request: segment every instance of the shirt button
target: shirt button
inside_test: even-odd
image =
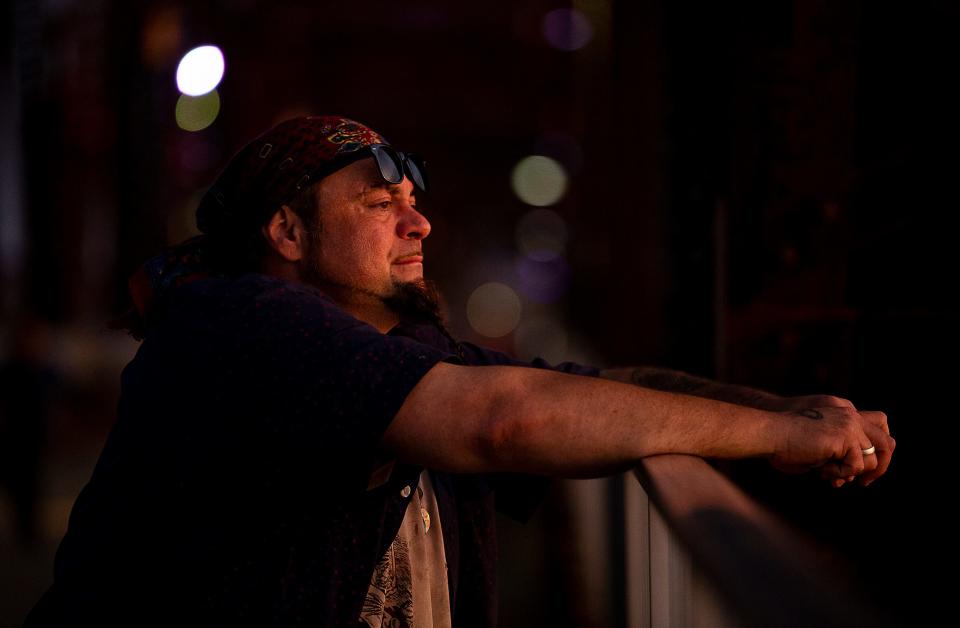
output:
[[[405,486],[404,486],[400,493],[402,497],[406,498],[410,496],[411,492],[411,488],[409,485]]]

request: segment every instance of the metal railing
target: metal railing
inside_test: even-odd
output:
[[[661,628],[758,626],[767,627],[890,627],[867,602],[848,563],[774,516],[701,458],[679,455],[647,457],[635,471],[636,481],[625,481],[627,600],[626,618],[629,628]]]

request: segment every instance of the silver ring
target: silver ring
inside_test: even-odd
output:
[[[862,454],[865,456],[874,454],[876,449],[875,446],[870,445],[870,447],[866,449],[862,449]]]

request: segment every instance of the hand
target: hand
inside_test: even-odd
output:
[[[890,463],[896,442],[890,434],[886,415],[881,412],[870,412],[860,414],[862,421],[862,428],[872,444],[876,449],[875,453],[877,465],[873,470],[861,476],[858,480],[862,486],[867,486],[885,473]],[[831,407],[856,409],[852,402],[840,397],[829,395],[807,395],[791,397],[775,397],[765,400],[764,409],[779,412],[801,412],[805,409]],[[821,477],[839,488],[846,482],[854,482],[855,476],[839,477],[836,465],[828,463],[821,467]],[[779,470],[788,473],[802,473],[808,470],[808,467],[784,465],[771,461],[772,465]]]
[[[859,483],[865,487],[884,474],[889,466],[896,444],[895,439],[891,436],[886,415],[881,412],[861,412],[860,415],[863,419],[862,428],[872,444],[876,449],[874,456],[867,456],[876,458],[877,464],[873,470],[869,470],[858,478]],[[853,478],[848,478],[847,481],[853,481]]]
[[[814,468],[820,468],[822,477],[833,482],[836,487],[859,476],[864,487],[886,472],[896,443],[890,435],[885,414],[881,412],[857,411],[851,406],[836,405],[785,412],[784,437],[780,446],[770,460],[771,466],[788,473],[801,473]],[[863,456],[862,451],[872,446],[876,448],[875,454]]]

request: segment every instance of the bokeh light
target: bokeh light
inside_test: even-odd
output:
[[[544,36],[550,45],[561,50],[572,51],[577,50],[585,46],[593,38],[593,29],[588,18],[580,10],[560,8],[550,11],[544,16],[542,28]]]
[[[472,328],[479,334],[491,338],[497,338],[507,335],[515,329],[520,320],[522,308],[520,298],[514,290],[505,284],[494,282],[488,282],[475,289],[468,299],[466,309],[467,319]]]
[[[218,86],[223,76],[225,66],[223,54],[216,46],[208,45],[195,48],[190,51],[181,59],[176,72],[176,79],[179,91],[187,96],[200,96],[212,91]]]
[[[563,166],[555,160],[541,155],[533,155],[522,159],[515,167],[512,173],[511,182],[514,193],[524,202],[530,205],[541,207],[552,205],[559,201],[566,192],[567,184],[567,176]]]
[[[519,220],[516,230],[516,241],[518,249],[526,256],[536,261],[549,261],[561,256],[564,252],[567,240],[567,225],[563,218],[554,211],[547,209],[536,209],[527,213]]]
[[[177,124],[182,129],[188,131],[198,131],[206,128],[212,124],[220,112],[220,99],[217,91],[212,91],[206,94],[197,97],[185,95],[181,95],[176,105],[175,114]]]
[[[570,270],[563,258],[558,257],[548,261],[536,261],[526,257],[518,257],[515,268],[515,274],[518,288],[521,294],[534,302],[545,304],[554,303],[563,297],[569,289],[570,281]]]

